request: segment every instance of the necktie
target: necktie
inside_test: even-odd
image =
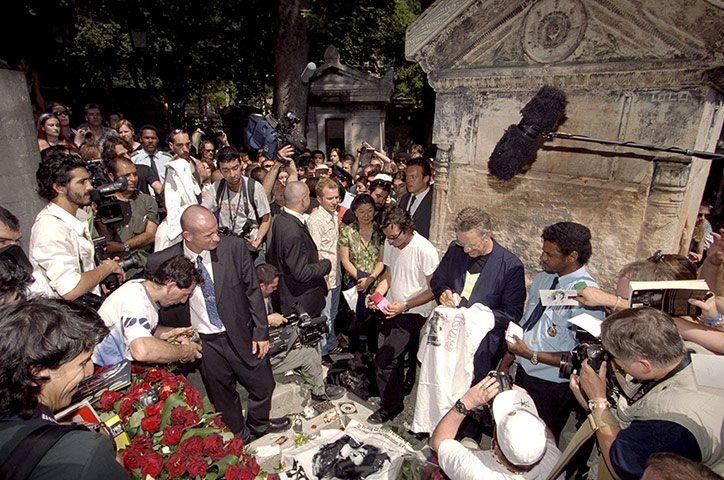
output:
[[[412,208],[416,200],[416,195],[412,194],[411,197],[408,207],[408,210],[406,210],[410,213],[412,213]]]
[[[545,308],[539,298],[539,301],[530,317],[527,322],[525,328],[526,331],[530,331],[540,319],[546,307]],[[555,289],[558,284],[558,277],[556,276],[553,281],[549,289]]]
[[[203,264],[202,258],[199,254],[197,257],[197,265],[201,273],[202,279],[203,280],[200,286],[205,300],[207,312],[210,321],[215,327],[224,328],[223,323],[218,313],[215,295],[214,283],[209,273]]]

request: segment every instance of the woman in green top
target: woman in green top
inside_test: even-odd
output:
[[[358,194],[352,202],[351,209],[356,218],[351,224],[343,226],[340,233],[340,256],[342,265],[344,269],[344,284],[347,289],[356,285],[359,295],[356,310],[356,328],[351,329],[350,340],[352,351],[359,342],[360,337],[366,336],[368,346],[371,351],[377,351],[377,330],[374,322],[365,322],[368,315],[366,304],[366,295],[376,287],[378,277],[384,269],[382,261],[384,238],[380,232],[374,220],[375,214],[375,202],[369,194]]]

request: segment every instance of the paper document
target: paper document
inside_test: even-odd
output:
[[[571,323],[581,328],[597,338],[600,337],[602,320],[598,319],[587,313],[582,313],[568,320]]]

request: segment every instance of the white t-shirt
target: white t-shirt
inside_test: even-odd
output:
[[[494,326],[494,315],[489,308],[478,303],[466,308],[437,307],[425,325],[417,358],[421,363],[412,431],[419,433],[424,432],[432,433],[441,419],[452,407],[457,399],[461,397],[470,387],[474,371],[473,359],[481,341]]]
[[[544,480],[552,470],[561,455],[561,451],[556,446],[554,440],[548,438],[546,452],[540,462],[533,467],[530,471],[523,474],[516,474],[511,472],[499,462],[492,450],[470,450],[455,440],[447,439],[440,444],[438,452],[438,461],[443,471],[452,480]],[[560,475],[556,480],[562,480],[564,475]]]
[[[118,335],[125,348],[125,359],[133,360],[130,350],[130,343],[136,339],[144,337],[151,337],[158,323],[158,304],[152,300],[143,283],[143,279],[128,281],[112,293],[103,303],[98,311],[105,324],[111,331],[111,335]]]
[[[409,243],[401,250],[393,246],[385,240],[383,263],[390,268],[390,287],[386,295],[389,302],[409,300],[429,288],[426,277],[433,274],[439,263],[439,257],[436,249],[425,237],[415,232]],[[435,300],[412,308],[408,311],[427,317],[435,307]]]
[[[258,225],[250,198],[248,194],[248,186],[250,181],[255,181],[242,176],[247,195],[245,208],[244,195],[239,192],[235,192],[228,188],[224,188],[219,203],[216,202],[217,193],[221,180],[214,182],[208,190],[202,202],[203,206],[216,213],[218,210],[219,226],[231,228],[234,234],[241,234],[247,221],[247,211],[251,225],[250,238],[255,241],[258,233]],[[260,221],[265,214],[270,213],[270,208],[265,191],[262,185],[257,182],[254,186],[254,200]]]

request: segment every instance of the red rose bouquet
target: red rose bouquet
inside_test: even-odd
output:
[[[206,479],[242,479],[265,478],[267,473],[261,472],[253,453],[245,447],[242,440],[234,436],[223,423],[206,397],[202,399],[197,389],[187,382],[185,377],[159,367],[146,368],[133,364],[133,382],[126,392],[104,391],[97,404],[103,421],[118,413],[132,442],[121,452],[125,467],[133,479],[155,478]],[[158,402],[145,406],[139,400],[157,393]]]

